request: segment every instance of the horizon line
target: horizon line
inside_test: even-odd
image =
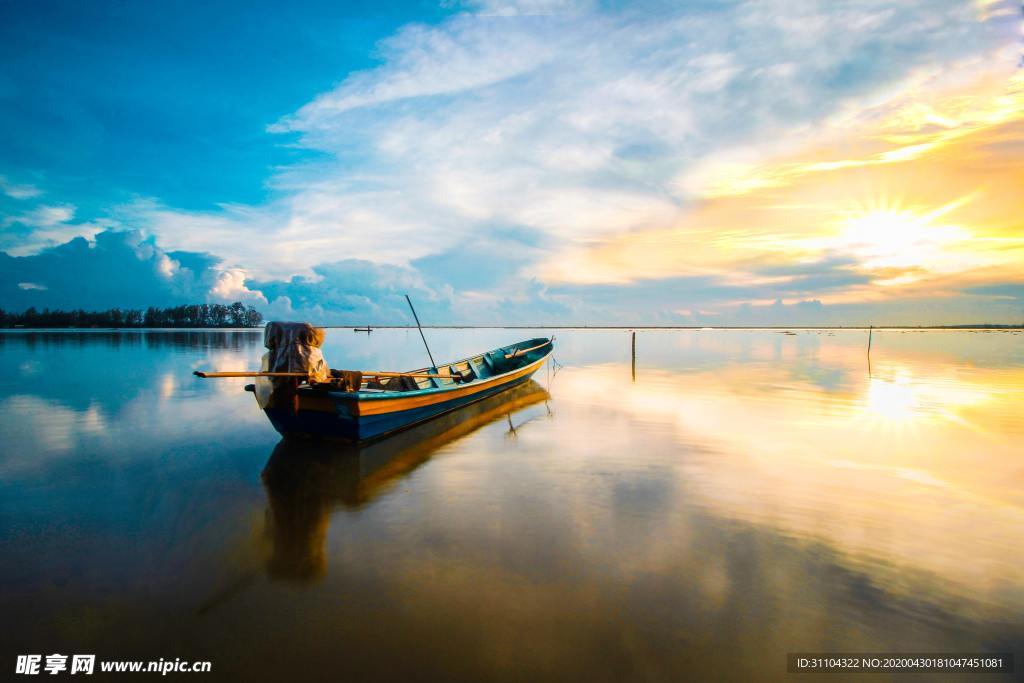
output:
[[[728,330],[944,330],[1024,330],[1024,324],[983,323],[979,324],[930,325],[473,325],[421,325],[425,329],[539,329],[562,330]],[[220,331],[255,331],[264,329],[265,325],[253,327],[105,327],[0,327],[0,332],[7,331],[158,331],[168,330],[181,331],[187,330]],[[312,325],[319,329],[351,329],[355,331],[382,329],[417,329],[416,325]]]

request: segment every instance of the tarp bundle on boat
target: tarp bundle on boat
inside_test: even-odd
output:
[[[325,337],[325,330],[303,322],[285,322],[271,321],[265,327],[264,345],[269,350],[262,356],[261,371],[268,372],[295,372],[308,374],[310,379],[316,381],[327,381],[330,376],[330,371],[321,351],[321,347]],[[258,378],[255,393],[261,407],[265,408],[279,402],[286,397],[290,400],[298,383],[294,378]]]

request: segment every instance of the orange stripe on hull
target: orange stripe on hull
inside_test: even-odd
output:
[[[361,416],[382,414],[401,411],[445,402],[484,391],[510,382],[535,372],[546,359],[546,357],[521,369],[490,381],[474,382],[462,388],[416,396],[400,398],[361,400],[357,402],[357,414]]]

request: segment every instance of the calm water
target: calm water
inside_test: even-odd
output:
[[[192,369],[236,370],[255,367],[262,350],[259,332],[0,333],[0,603],[4,668],[20,653],[95,653],[101,658],[210,659],[217,678],[284,680],[290,677],[366,680],[584,680],[784,679],[788,651],[1016,651],[1020,670],[1024,634],[1024,335],[1016,332],[876,332],[869,376],[865,333],[857,331],[640,331],[634,382],[628,331],[556,331],[556,365],[513,394],[362,450],[282,443],[239,380],[199,380]],[[324,353],[334,368],[401,369],[425,364],[417,332],[332,330]],[[436,358],[454,358],[541,333],[519,330],[427,330]]]

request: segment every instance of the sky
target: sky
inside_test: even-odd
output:
[[[1020,0],[590,2],[571,0],[360,2],[71,2],[0,0],[0,308],[108,308],[242,300],[275,319],[300,319],[322,324],[406,324],[406,292],[429,324],[752,325],[916,325],[1024,322],[1024,38]]]

